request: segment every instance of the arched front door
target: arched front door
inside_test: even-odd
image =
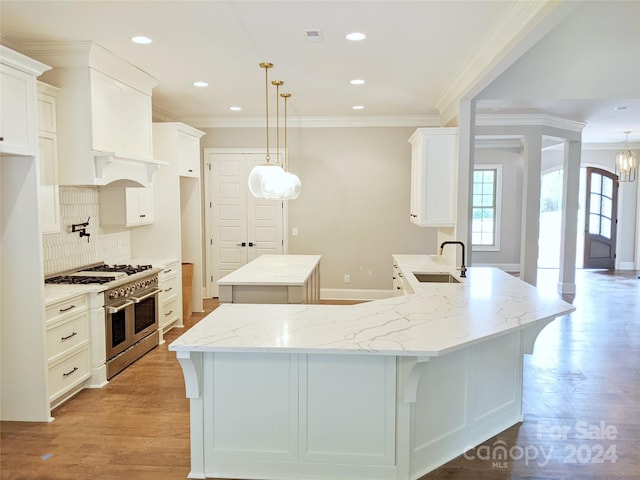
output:
[[[616,175],[605,170],[588,167],[586,177],[585,227],[584,260],[583,269],[615,269],[617,217],[617,202],[618,184]]]

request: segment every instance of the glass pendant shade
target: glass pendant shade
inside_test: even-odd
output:
[[[288,190],[287,185],[286,173],[280,165],[273,163],[264,163],[253,168],[250,173],[248,180],[248,187],[253,196],[257,198],[270,199],[282,199],[284,194]]]
[[[635,153],[630,150],[626,149],[617,153],[615,162],[616,172],[620,182],[631,182],[635,181],[637,168],[637,157]]]

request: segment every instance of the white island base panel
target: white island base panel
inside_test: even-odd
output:
[[[262,255],[217,281],[219,292],[219,302],[224,303],[277,304],[316,304],[320,302],[320,255]]]
[[[191,412],[191,471],[188,478],[280,479],[416,479],[522,420],[522,386],[523,354],[531,352],[535,339],[548,320],[477,343],[441,356],[425,357],[356,353],[331,354],[187,351],[177,352],[185,377]]]

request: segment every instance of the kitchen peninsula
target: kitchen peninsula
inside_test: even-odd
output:
[[[413,293],[355,305],[222,305],[170,345],[182,365],[191,411],[191,478],[291,479],[296,478],[415,479],[496,434],[522,420],[523,353],[531,353],[538,333],[555,318],[573,311],[574,307],[494,268],[470,268],[465,279],[441,257],[422,255],[394,255],[394,272],[400,272]],[[447,274],[436,282],[420,282],[413,272]]]
[[[247,303],[290,303],[319,303],[320,297],[320,255],[261,255],[261,256],[218,280],[220,302]]]

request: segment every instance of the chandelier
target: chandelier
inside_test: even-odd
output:
[[[619,182],[632,182],[636,180],[637,162],[637,157],[635,153],[628,148],[628,136],[631,131],[625,131],[626,137],[625,148],[617,153],[615,159],[615,172],[618,177]]]

